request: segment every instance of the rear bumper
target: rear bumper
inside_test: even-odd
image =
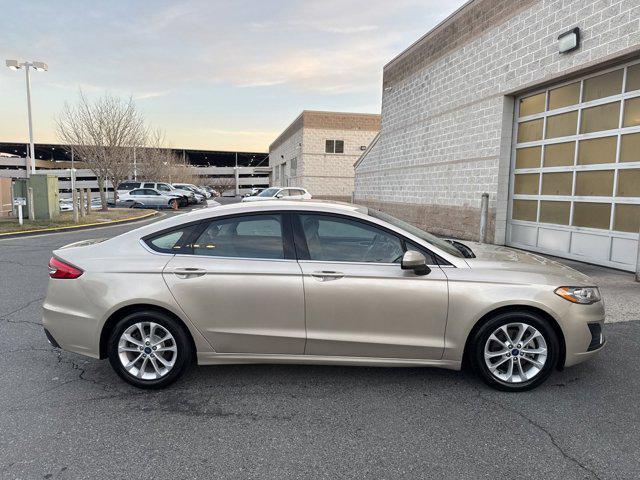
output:
[[[43,306],[43,314],[42,321],[46,336],[49,341],[54,347],[95,358],[99,358],[99,344],[96,340],[97,336],[98,328],[97,322],[93,319],[74,311],[64,309],[59,306],[50,305],[45,302]]]
[[[55,348],[61,348],[60,346],[55,339],[51,334],[46,328],[43,329],[48,342]]]

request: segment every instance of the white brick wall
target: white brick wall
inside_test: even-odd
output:
[[[350,197],[354,189],[354,170],[353,165],[362,153],[361,146],[367,147],[376,134],[376,131],[352,130],[340,130],[308,128],[298,130],[270,153],[270,166],[276,167],[285,163],[285,179],[275,179],[275,172],[272,176],[272,185],[281,185],[300,186],[307,189],[312,195],[321,196],[335,196]],[[325,154],[325,140],[344,140],[344,154]],[[292,158],[297,158],[297,177],[291,177],[290,167]]]
[[[378,143],[356,169],[355,200],[479,207],[482,192],[490,193],[490,206],[496,208],[496,242],[503,243],[506,220],[507,188],[513,103],[510,93],[561,77],[579,69],[640,49],[640,0],[542,0],[423,69],[395,83],[383,92],[381,136]],[[582,44],[578,52],[562,55],[557,52],[557,36],[576,26],[581,28]]]
[[[291,159],[297,158],[298,165],[297,167],[298,175],[300,175],[301,169],[301,159],[303,136],[303,130],[299,129],[292,135],[276,148],[269,153],[269,164],[273,169],[271,181],[271,186],[286,186],[286,179],[290,177]],[[284,179],[276,175],[276,171],[281,171],[281,164],[284,164]],[[288,183],[292,186],[303,186],[298,184],[296,179],[290,179]]]

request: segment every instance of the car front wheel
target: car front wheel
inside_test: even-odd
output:
[[[481,378],[489,385],[502,391],[520,391],[529,390],[543,383],[550,375],[557,364],[560,351],[559,343],[557,335],[546,319],[532,312],[523,311],[521,312],[506,312],[496,316],[487,322],[477,331],[472,339],[472,360],[474,368]]]
[[[126,316],[118,322],[112,331],[108,343],[108,357],[111,365],[118,375],[127,382],[139,388],[154,389],[166,387],[182,376],[192,362],[193,351],[188,336],[183,327],[170,316],[157,311],[140,311]]]

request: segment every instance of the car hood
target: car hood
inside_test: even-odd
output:
[[[572,283],[576,286],[591,286],[595,284],[590,277],[576,270],[561,263],[533,253],[502,246],[466,241],[462,241],[462,243],[470,248],[477,257],[465,259],[471,268],[485,268],[495,270],[506,270],[537,274],[552,278],[555,282]]]

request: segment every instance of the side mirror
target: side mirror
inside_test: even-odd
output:
[[[413,270],[416,275],[426,275],[432,271],[426,264],[426,260],[425,256],[421,253],[413,250],[409,250],[403,254],[401,265],[402,270]]]
[[[277,196],[275,197],[280,199],[284,197],[284,194],[283,193],[279,193],[276,195]]]

